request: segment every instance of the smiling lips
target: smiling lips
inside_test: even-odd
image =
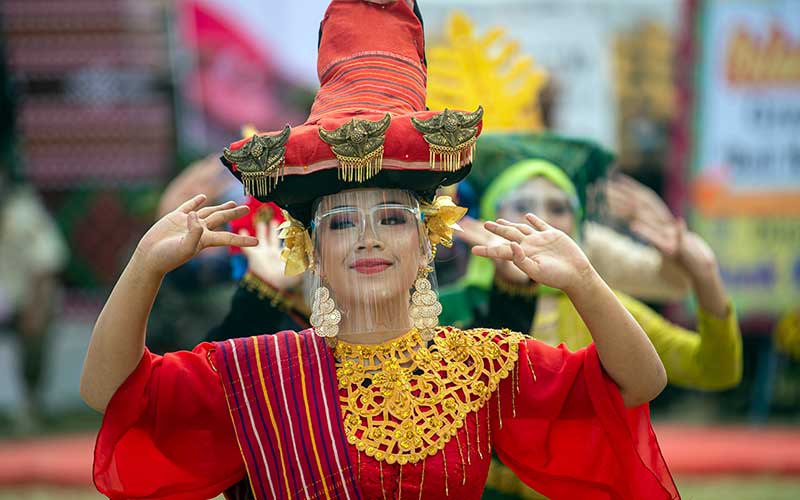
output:
[[[382,272],[393,264],[389,260],[378,258],[365,258],[356,260],[350,267],[360,274],[376,274]]]

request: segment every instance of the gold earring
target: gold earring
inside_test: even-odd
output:
[[[439,316],[442,311],[442,305],[438,300],[438,296],[427,277],[432,268],[426,266],[421,268],[418,274],[414,285],[415,289],[412,295],[409,313],[413,325],[419,332],[421,338],[425,341],[429,341],[434,337],[439,321]]]
[[[341,320],[341,312],[337,310],[334,302],[327,287],[321,285],[315,292],[311,310],[310,322],[316,335],[324,338],[333,340],[338,334],[339,330],[339,324]]]

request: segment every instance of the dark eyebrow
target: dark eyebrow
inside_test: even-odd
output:
[[[405,206],[404,204],[398,201],[384,201],[374,205],[374,206],[389,205],[401,205]]]
[[[402,205],[404,204],[398,201],[383,201],[374,205],[374,206],[387,205]],[[335,210],[343,208],[356,208],[355,206],[351,205],[338,205],[325,210]]]

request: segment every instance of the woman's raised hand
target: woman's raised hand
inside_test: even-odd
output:
[[[661,198],[650,188],[627,176],[619,176],[607,184],[607,197],[612,214],[628,222],[631,230],[634,234],[657,249],[664,257],[673,261],[697,282],[709,279],[709,274],[716,273],[717,267],[716,256],[708,244],[698,235],[688,230],[685,221],[674,216]]]
[[[568,292],[575,289],[595,272],[582,250],[570,237],[561,231],[552,227],[536,216],[530,213],[526,215],[527,224],[513,223],[500,218],[495,222],[489,221],[485,223],[485,228],[492,233],[503,238],[503,242],[498,244],[480,245],[474,246],[472,250],[473,254],[484,257],[511,261],[533,281]]]
[[[247,206],[239,205],[232,201],[217,206],[201,207],[206,200],[206,196],[201,194],[186,201],[173,211],[166,214],[151,227],[137,245],[136,254],[141,260],[146,270],[162,276],[183,264],[207,247],[232,246],[248,247],[258,245],[258,240],[252,236],[239,235],[219,229],[229,222],[246,214],[249,210]]]

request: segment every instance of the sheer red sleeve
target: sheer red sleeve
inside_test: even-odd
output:
[[[181,352],[159,356],[146,351],[139,365],[117,391],[108,405],[95,447],[93,477],[97,489],[111,499],[166,499],[175,500],[212,498],[245,476],[245,468],[240,454],[220,381],[207,356],[212,344],[202,344],[191,352]]]
[[[520,344],[518,382],[511,377],[505,380],[502,389],[502,418],[495,421],[494,444],[499,458],[526,484],[552,499],[677,499],[679,495],[661,453],[649,419],[648,405],[626,409],[616,385],[603,371],[594,344],[571,354],[565,347],[553,348],[535,340],[526,340]]]

